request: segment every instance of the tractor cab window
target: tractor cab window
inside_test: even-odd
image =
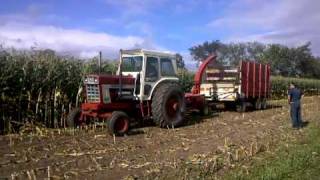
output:
[[[153,82],[157,80],[158,80],[159,72],[158,74],[159,70],[158,58],[154,57],[147,57],[146,64],[146,81]]]
[[[168,58],[162,58],[160,59],[161,67],[161,75],[164,76],[174,76],[176,75],[172,64],[172,60]]]
[[[130,57],[123,57],[122,60],[122,71],[125,72],[140,72],[142,69],[142,58],[143,60],[142,56],[134,56]]]

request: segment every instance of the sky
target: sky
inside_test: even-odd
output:
[[[69,54],[85,58],[96,56],[100,50],[106,58],[116,58],[120,49],[142,48],[174,52],[182,54],[187,67],[192,69],[196,67],[188,49],[205,41],[219,40],[226,43],[231,42],[238,42],[257,41],[267,43],[278,43],[290,46],[297,46],[308,42],[312,42],[312,50],[315,55],[320,56],[320,0],[202,0],[78,0],[0,0],[0,45],[7,47],[13,47],[19,49],[44,49],[49,48],[63,54]]]

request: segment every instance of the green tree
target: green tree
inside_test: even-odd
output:
[[[206,58],[210,54],[214,53],[218,55],[218,63],[225,65],[237,66],[241,60],[247,60],[256,61],[262,63],[267,63],[271,65],[271,70],[273,75],[277,75],[293,77],[299,77],[320,78],[320,60],[312,55],[311,48],[311,43],[307,43],[303,45],[296,47],[289,47],[284,45],[278,44],[265,44],[257,42],[235,43],[230,43],[224,44],[217,40],[210,42],[207,41],[202,44],[194,46],[189,49],[192,56],[198,62]]]
[[[277,75],[293,77],[316,77],[317,71],[318,65],[317,67],[317,62],[313,56],[310,47],[310,43],[303,44],[305,45],[290,48],[286,46],[278,44],[274,44],[268,45],[267,49],[264,52],[261,57],[261,62],[268,63],[271,65],[271,70],[274,75]]]
[[[176,55],[176,59],[177,67],[181,69],[185,69],[185,64],[183,58],[183,56],[178,53]]]
[[[267,47],[263,44],[258,42],[236,43],[232,43],[224,44],[217,40],[210,42],[207,41],[200,45],[197,45],[189,49],[191,54],[196,61],[200,61],[204,59],[210,55],[210,54],[215,53],[218,57],[218,62],[219,62],[225,65],[236,65],[242,60],[255,60],[261,57],[261,56],[266,48]]]
[[[193,58],[195,60],[199,62],[206,58],[210,55],[213,54],[217,54],[220,59],[224,59],[222,57],[225,53],[225,44],[222,43],[218,40],[214,40],[216,41],[210,41],[212,42],[207,41],[200,45],[192,46],[194,47],[189,48],[191,55]]]

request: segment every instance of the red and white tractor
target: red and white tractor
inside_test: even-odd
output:
[[[81,108],[75,109],[69,113],[67,120],[67,126],[72,127],[77,127],[91,119],[107,120],[108,129],[111,134],[120,135],[127,133],[131,121],[135,119],[152,119],[157,126],[162,127],[176,127],[181,125],[184,120],[184,114],[186,105],[184,93],[179,84],[179,79],[177,75],[177,71],[176,58],[174,54],[162,52],[139,49],[137,50],[120,50],[120,60],[117,75],[87,75],[84,81],[86,99]],[[204,101],[204,96],[196,96],[199,97]]]

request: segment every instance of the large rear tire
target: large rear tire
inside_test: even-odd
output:
[[[181,88],[178,84],[174,83],[164,83],[166,84],[161,84],[155,91],[153,95],[151,107],[152,107],[152,114],[153,120],[155,124],[162,128],[169,127],[177,127],[183,124],[184,118],[185,107],[184,94]]]
[[[68,115],[66,123],[67,127],[75,128],[79,126],[80,126],[80,125],[81,109],[79,108],[75,108],[71,110]]]
[[[121,111],[114,111],[111,116],[108,120],[107,123],[108,127],[108,131],[110,135],[122,136],[128,132],[129,128],[129,118],[126,113],[125,113]]]

